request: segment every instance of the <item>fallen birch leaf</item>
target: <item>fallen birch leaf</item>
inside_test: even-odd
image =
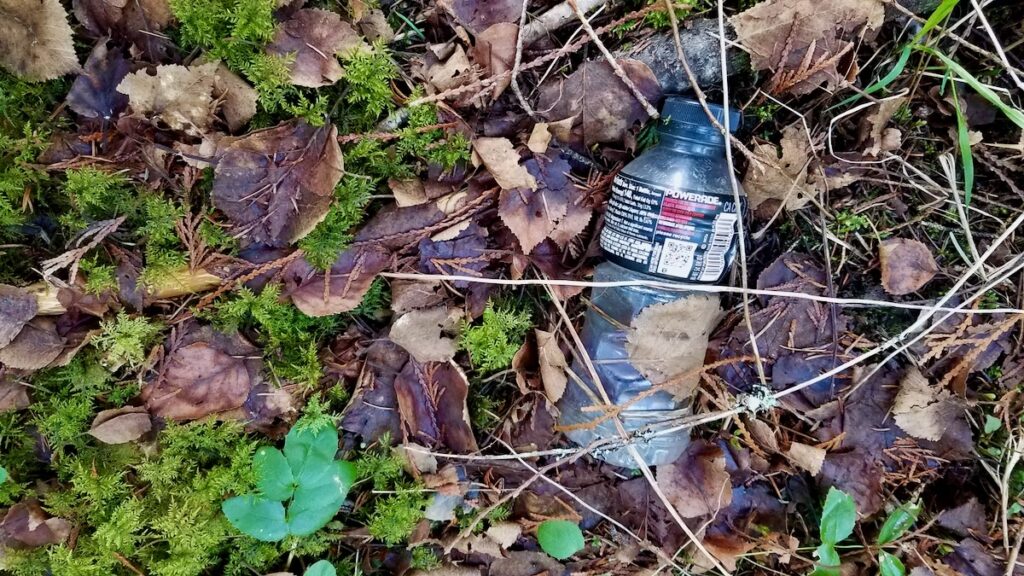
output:
[[[689,519],[715,515],[720,510],[728,506],[732,499],[732,489],[729,475],[725,468],[725,457],[720,448],[703,440],[696,440],[690,444],[683,456],[673,463],[656,467],[656,481],[671,503],[683,518]]]
[[[0,284],[0,349],[11,343],[29,321],[37,315],[37,301],[34,295],[20,288],[8,285]]]
[[[495,137],[482,137],[473,140],[473,150],[475,155],[485,167],[502,189],[506,190],[520,188],[526,188],[532,191],[537,189],[537,182],[533,175],[519,161],[519,155],[512,144],[507,138]]]
[[[12,368],[24,370],[37,370],[47,366],[61,355],[64,349],[66,339],[57,333],[55,320],[43,317],[38,317],[25,324],[20,331],[9,344],[0,350],[0,363]]]
[[[106,444],[122,444],[136,440],[153,429],[151,419],[145,407],[126,407],[101,411],[96,416],[88,433],[98,440]]]
[[[440,306],[429,309],[414,310],[400,316],[392,325],[388,337],[406,350],[419,362],[445,362],[453,358],[457,350],[455,340],[442,335],[445,330],[452,327],[453,320],[447,307]]]
[[[748,195],[751,209],[756,210],[767,201],[772,200],[779,202],[769,208],[773,210],[780,204],[791,211],[803,208],[817,193],[815,186],[807,180],[811,158],[810,145],[804,132],[795,126],[788,126],[783,131],[780,143],[781,149],[781,158],[775,145],[771,143],[763,143],[755,144],[752,151],[760,163],[751,163],[744,177],[743,186]]]
[[[592,210],[583,204],[584,194],[569,177],[571,166],[561,154],[553,158],[539,156],[526,160],[523,165],[537,185],[532,190],[524,187],[502,190],[499,197],[498,213],[503,222],[515,235],[524,254],[529,254],[548,237],[563,249],[567,243],[583,231],[592,217]]]
[[[895,423],[911,436],[926,440],[939,441],[950,427],[955,425],[963,419],[964,403],[950,392],[938,386],[931,386],[925,376],[915,367],[910,367],[902,378],[892,409]]]
[[[386,269],[391,262],[391,254],[378,246],[369,246],[364,248],[351,248],[342,253],[329,270],[329,275],[314,268],[303,259],[299,259],[288,265],[282,273],[285,280],[285,295],[289,297],[299,310],[310,316],[326,316],[349,311],[357,307],[377,274]]]
[[[0,66],[16,75],[32,81],[50,80],[80,69],[72,38],[72,29],[68,21],[68,15],[59,0],[3,0],[0,4]]]
[[[71,523],[61,518],[50,517],[34,499],[13,505],[7,512],[0,525],[0,545],[16,549],[38,548],[44,546],[59,544],[67,540],[70,535],[72,527]]]
[[[816,476],[820,471],[827,453],[824,449],[797,442],[793,442],[788,450],[787,455],[791,461],[797,466],[809,472],[812,476]]]
[[[566,370],[568,366],[566,359],[559,346],[555,334],[537,329],[535,331],[538,351],[538,360],[542,381],[547,398],[554,405],[564,394],[567,382]]]
[[[151,116],[164,122],[173,130],[179,130],[198,136],[208,131],[212,125],[216,103],[213,95],[218,63],[213,62],[194,66],[166,65],[157,66],[154,75],[143,69],[126,76],[116,88],[119,92],[128,96],[130,107],[135,114],[142,116]]]
[[[693,294],[668,303],[651,305],[643,309],[631,323],[626,346],[630,362],[638,371],[654,384],[662,384],[671,380],[674,384],[666,389],[678,399],[688,399],[698,385],[700,376],[698,371],[703,365],[710,335],[720,319],[722,312],[718,297],[713,295]]]
[[[297,11],[291,18],[277,26],[273,41],[267,47],[267,53],[291,59],[291,82],[298,86],[316,88],[333,84],[343,77],[344,71],[336,56],[368,47],[356,31],[336,13],[326,10],[310,8]]]
[[[904,295],[916,292],[926,285],[940,270],[928,247],[921,242],[913,239],[897,238],[891,238],[881,242],[879,246],[879,256],[883,288],[889,293],[895,295]]]

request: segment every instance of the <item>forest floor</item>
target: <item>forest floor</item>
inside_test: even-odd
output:
[[[1024,575],[1024,234],[1024,34],[1018,6],[994,0],[221,0],[0,0],[0,507],[0,570],[19,576],[438,574],[513,576],[658,573],[992,576]],[[629,325],[632,362],[663,389],[690,398],[692,413],[673,422],[693,439],[676,463],[621,469],[594,457],[611,448],[644,445],[650,435],[628,434],[581,447],[567,440],[556,404],[589,360],[578,344],[612,181],[626,163],[658,143],[658,108],[673,92],[742,111],[743,121],[723,151],[748,201],[734,271],[717,287],[722,312],[702,334],[686,306]],[[610,409],[592,424],[618,418]]]

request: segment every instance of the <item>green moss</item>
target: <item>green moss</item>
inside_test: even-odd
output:
[[[406,541],[412,533],[416,526],[424,517],[424,511],[430,500],[430,494],[417,489],[406,489],[390,495],[384,496],[375,501],[373,512],[367,525],[369,533],[375,538],[389,545],[397,545]]]
[[[390,449],[390,438],[385,437],[380,440],[378,448],[367,450],[355,462],[360,480],[368,480],[372,483],[375,490],[384,491],[394,486],[400,485],[405,473],[402,459]]]
[[[371,129],[382,114],[393,109],[391,82],[398,78],[398,69],[384,45],[376,45],[372,51],[358,51],[345,58],[345,66],[347,89],[344,99],[348,106],[346,120],[351,123],[349,127],[357,131]]]
[[[411,568],[427,571],[440,567],[441,562],[436,552],[430,546],[419,546],[412,549]]]
[[[161,326],[142,316],[132,317],[121,311],[114,319],[100,323],[102,331],[93,341],[93,345],[103,352],[105,365],[115,368],[126,366],[133,368],[140,366],[145,359],[150,347],[161,330]]]
[[[115,291],[118,287],[117,280],[115,274],[115,266],[101,263],[95,258],[86,258],[81,261],[79,268],[85,279],[85,291],[90,294],[97,295],[101,294],[107,291]]]
[[[328,269],[351,242],[353,229],[362,222],[365,215],[365,209],[375,188],[375,181],[352,174],[345,174],[335,189],[335,199],[325,219],[319,223],[313,231],[300,241],[299,247],[304,251],[305,258],[314,266],[322,270]]]
[[[521,346],[527,332],[533,324],[529,311],[518,310],[505,306],[496,307],[490,302],[484,311],[481,323],[477,325],[464,325],[460,333],[459,344],[460,348],[468,352],[474,368],[481,373],[491,373],[508,368],[515,354]]]

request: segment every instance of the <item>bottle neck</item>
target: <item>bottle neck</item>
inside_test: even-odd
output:
[[[695,133],[691,135],[686,134],[659,132],[659,146],[663,146],[673,150],[677,150],[691,154],[704,156],[719,157],[724,156],[724,139],[717,142],[713,141],[709,141],[708,135],[704,134]]]

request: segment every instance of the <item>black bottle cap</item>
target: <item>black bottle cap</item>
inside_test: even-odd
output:
[[[720,131],[710,120],[707,113],[701,103],[696,100],[675,96],[670,96],[665,100],[661,113],[663,124],[658,128],[662,134],[700,141],[710,144],[720,145],[724,143],[724,139]],[[742,115],[739,110],[728,108],[730,133],[735,133],[742,121]],[[726,110],[720,105],[708,103],[707,106],[719,124],[724,126]]]

